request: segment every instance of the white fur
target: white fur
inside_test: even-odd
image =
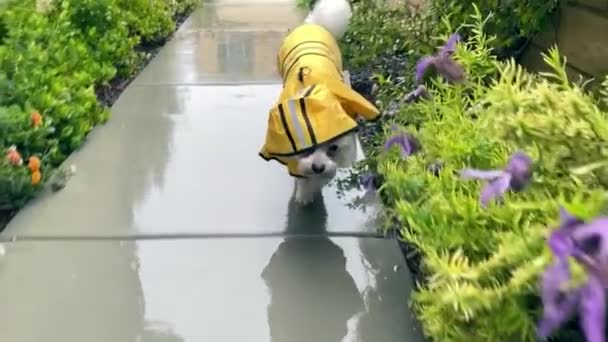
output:
[[[296,156],[298,163],[298,173],[307,178],[296,178],[295,183],[295,201],[302,206],[311,203],[317,193],[335,177],[338,168],[344,168],[352,166],[356,158],[357,147],[356,142],[356,133],[352,132],[328,144],[321,146],[310,153]]]
[[[306,23],[310,23],[320,25],[326,28],[338,40],[345,32],[347,30],[352,13],[348,0],[318,0],[314,7],[305,20]]]
[[[295,183],[294,194],[296,203],[300,205],[306,205],[311,203],[315,197],[335,176],[338,168],[350,167],[356,159],[357,146],[356,141],[356,133],[352,132],[328,144],[322,146],[309,153],[295,156],[298,162],[298,172],[307,178],[296,178]],[[346,31],[352,14],[351,8],[348,0],[318,0],[314,7],[305,20],[305,23],[321,25],[331,33],[337,41]]]

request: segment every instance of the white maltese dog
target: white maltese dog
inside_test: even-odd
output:
[[[352,13],[348,0],[318,0],[303,24],[291,31],[285,39],[278,53],[278,68],[283,81],[283,89],[279,100],[270,112],[266,142],[259,155],[266,160],[275,160],[287,166],[290,175],[295,177],[294,197],[297,204],[304,205],[311,203],[315,197],[336,175],[337,169],[350,167],[356,161],[357,151],[357,120],[360,116],[369,120],[376,120],[380,115],[376,107],[352,89],[343,75],[341,54],[337,41],[346,32]]]
[[[304,175],[306,178],[295,178],[295,201],[299,204],[307,204],[311,202],[317,192],[321,191],[336,175],[338,168],[346,168],[351,166],[356,159],[357,145],[356,132],[350,132],[343,136],[333,141],[328,145],[322,145],[308,152],[296,155],[298,174]]]

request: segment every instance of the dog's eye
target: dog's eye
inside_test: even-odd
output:
[[[338,145],[330,145],[329,147],[329,151],[331,152],[335,152],[339,149]]]

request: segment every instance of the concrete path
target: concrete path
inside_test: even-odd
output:
[[[374,232],[373,204],[364,212],[347,208],[346,204],[361,192],[355,189],[339,197],[335,188],[327,190],[314,207],[303,211],[289,203],[293,182],[280,166],[264,161],[256,155],[263,139],[268,109],[281,89],[274,70],[275,51],[287,29],[302,20],[290,2],[277,0],[262,2],[241,0],[204,3],[116,102],[110,122],[92,132],[86,145],[66,162],[76,164],[78,172],[63,191],[39,198],[18,214],[0,237],[45,235],[56,239],[51,241],[21,241],[5,244],[6,256],[0,258],[0,341],[21,342],[226,342],[239,341],[262,342],[368,342],[421,341],[420,334],[408,311],[407,297],[412,282],[395,241],[344,237],[288,238],[283,237],[135,240],[127,238],[134,235],[201,233],[316,233],[347,231]],[[103,240],[103,236],[126,237],[122,240]],[[82,237],[63,241],[62,236]]]

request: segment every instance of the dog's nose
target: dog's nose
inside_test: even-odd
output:
[[[313,172],[317,173],[318,174],[322,173],[325,169],[325,165],[321,164],[322,165],[313,164],[312,167]]]

